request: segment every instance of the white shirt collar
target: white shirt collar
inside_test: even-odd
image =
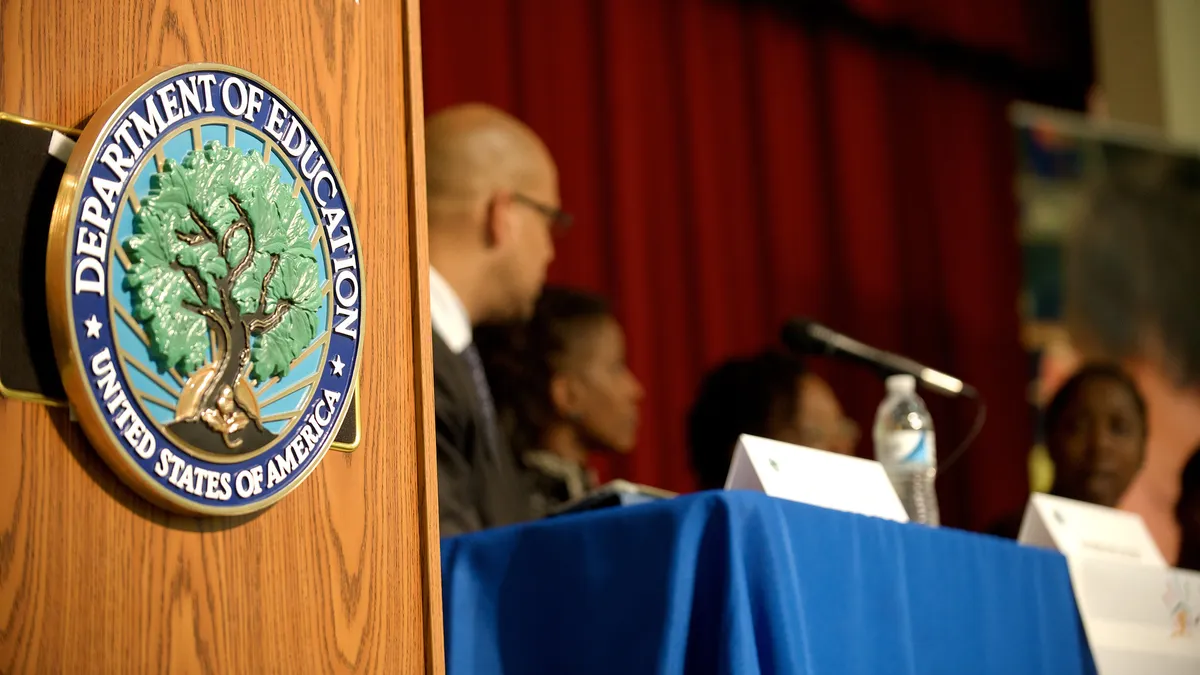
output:
[[[457,354],[461,353],[472,343],[472,329],[468,314],[458,295],[446,280],[431,266],[429,270],[431,310],[431,319],[434,330],[452,351]]]

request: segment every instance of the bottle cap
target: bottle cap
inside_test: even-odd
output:
[[[893,393],[910,394],[914,392],[916,387],[916,381],[914,376],[907,374],[897,374],[886,377],[885,384],[886,388],[889,393]]]

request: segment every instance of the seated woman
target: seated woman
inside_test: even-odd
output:
[[[592,451],[630,452],[636,440],[639,403],[644,394],[640,384],[626,365],[624,332],[603,299],[568,288],[547,287],[538,301],[531,321],[521,326],[482,327],[474,333],[495,402],[498,422],[524,467],[534,514],[540,517],[584,495],[595,486],[586,462]]]
[[[1142,466],[1147,438],[1147,420],[1145,404],[1134,382],[1120,368],[1105,364],[1090,364],[1081,368],[1062,385],[1045,410],[1044,427],[1048,453],[1054,465],[1053,495],[1110,507],[1116,506]],[[994,534],[1015,538],[1019,533],[1021,514],[1015,514],[992,529]]]
[[[738,437],[743,433],[844,454],[853,454],[858,435],[857,427],[843,415],[836,398],[825,382],[812,373],[807,373],[801,359],[771,350],[750,357],[727,360],[705,375],[689,416],[689,443],[692,467],[701,490],[721,489],[724,485]]]

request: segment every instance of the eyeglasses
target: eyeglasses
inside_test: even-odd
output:
[[[551,206],[542,202],[533,199],[520,193],[514,193],[512,196],[513,200],[536,210],[548,219],[554,229],[561,230],[569,229],[573,222],[573,216],[559,208]]]

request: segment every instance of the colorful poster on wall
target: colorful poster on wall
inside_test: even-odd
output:
[[[1017,150],[1017,172],[1015,184],[1019,208],[1018,234],[1023,256],[1023,285],[1020,303],[1023,342],[1029,355],[1031,378],[1029,397],[1032,413],[1038,417],[1037,429],[1041,427],[1039,411],[1080,363],[1065,329],[1065,248],[1068,232],[1087,202],[1090,188],[1110,173],[1170,162],[1176,167],[1194,164],[1200,175],[1200,154],[1195,149],[1168,142],[1155,130],[1027,104],[1015,104],[1011,112]],[[1039,434],[1030,462],[1032,488],[1039,490],[1049,490],[1053,473]],[[1088,302],[1103,306],[1107,299],[1099,295]]]

